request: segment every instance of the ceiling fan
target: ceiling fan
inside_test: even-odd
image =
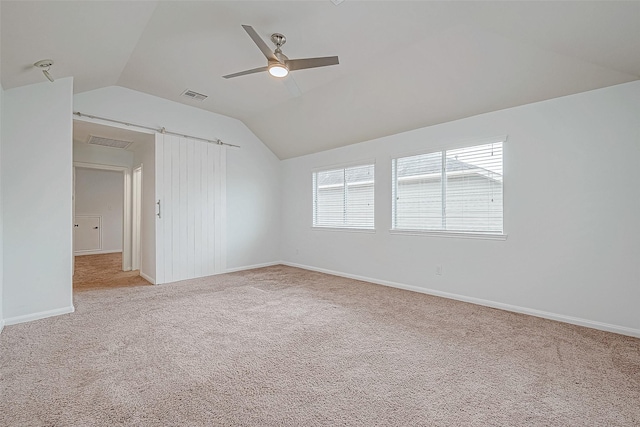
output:
[[[266,66],[240,72],[223,76],[226,79],[266,71],[271,75],[275,77],[286,77],[290,71],[328,66],[339,64],[338,56],[297,59],[290,59],[282,53],[281,48],[286,43],[286,37],[278,32],[271,35],[271,41],[275,44],[276,48],[273,52],[252,27],[247,25],[242,26],[267,59],[268,65]]]

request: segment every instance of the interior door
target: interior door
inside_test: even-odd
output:
[[[158,134],[156,138],[156,199],[157,203],[156,224],[156,283],[165,283],[222,273],[226,268],[225,218],[226,188],[225,181],[226,149],[222,146],[192,139],[164,134]]]
[[[74,228],[74,250],[77,254],[79,252],[98,251],[102,249],[101,228],[101,216],[89,216],[79,215],[75,217]]]

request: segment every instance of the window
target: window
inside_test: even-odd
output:
[[[418,230],[497,234],[503,234],[503,140],[493,143],[394,159],[392,164],[393,184],[393,204],[392,229],[397,230]]]
[[[374,229],[374,164],[315,172],[313,174],[313,227],[368,229]]]

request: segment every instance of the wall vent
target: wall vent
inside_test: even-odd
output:
[[[187,89],[180,95],[194,100],[201,101],[202,101],[208,97],[209,96],[190,90]]]
[[[88,144],[98,145],[103,146],[115,148],[124,149],[128,148],[132,143],[132,141],[127,141],[117,140],[91,135],[88,141]]]

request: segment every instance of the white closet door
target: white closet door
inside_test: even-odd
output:
[[[165,283],[222,273],[226,269],[225,214],[225,176],[226,152],[224,147],[188,138],[157,134],[156,139],[156,198],[159,203],[159,214],[156,218],[156,283]]]

